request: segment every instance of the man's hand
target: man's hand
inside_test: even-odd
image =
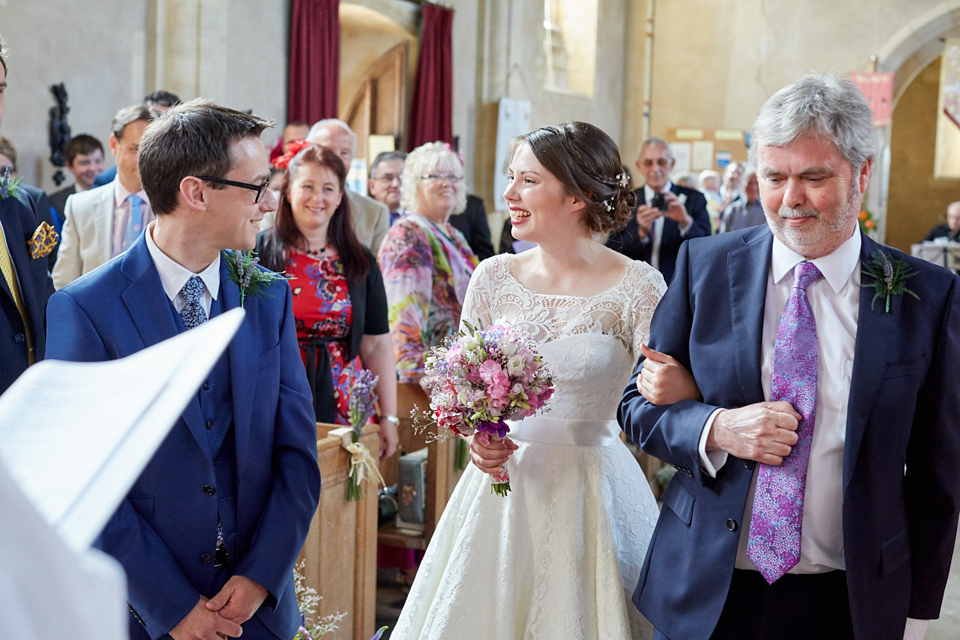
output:
[[[520,448],[508,438],[500,439],[491,436],[488,446],[481,443],[478,435],[467,438],[471,460],[481,471],[492,475],[498,472],[515,450]]]
[[[692,223],[693,219],[687,212],[685,206],[681,201],[676,194],[671,191],[668,191],[663,193],[665,199],[668,205],[668,209],[664,212],[664,216],[677,222],[678,225],[682,230]]]
[[[206,598],[201,597],[199,601],[187,615],[168,634],[175,640],[219,640],[230,637],[239,637],[242,633],[241,624],[222,617],[215,611],[210,611],[207,606],[208,602]]]
[[[740,458],[752,460],[774,466],[780,465],[785,457],[791,452],[798,439],[796,431],[801,415],[797,413],[788,401],[762,402],[735,409],[725,410],[718,413],[707,438],[706,447],[707,452],[721,450]]]
[[[658,209],[645,204],[639,204],[635,214],[641,237],[648,237],[652,232],[653,225],[656,219],[662,215]]]
[[[218,613],[220,617],[240,625],[249,620],[265,600],[268,594],[267,590],[256,582],[243,576],[234,575],[226,583],[219,593],[206,602],[206,610]]]

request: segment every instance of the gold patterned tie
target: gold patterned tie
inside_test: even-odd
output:
[[[28,349],[28,361],[31,365],[35,362],[33,342],[28,321],[13,265],[10,256],[4,234],[0,228],[0,268],[10,290],[13,294],[15,302],[24,325],[25,332]]]

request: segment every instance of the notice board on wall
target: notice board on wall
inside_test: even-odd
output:
[[[722,172],[726,165],[734,161],[746,162],[748,158],[748,149],[749,133],[736,129],[719,129],[677,128],[668,130],[666,141],[670,144],[678,161],[674,171],[698,173],[706,169],[711,169]],[[681,166],[681,159],[690,159],[686,166]]]

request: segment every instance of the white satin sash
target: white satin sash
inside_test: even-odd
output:
[[[543,416],[534,416],[518,422],[507,421],[510,430],[508,437],[514,440],[559,445],[588,446],[608,446],[620,441],[621,429],[616,420],[574,420],[554,418]]]

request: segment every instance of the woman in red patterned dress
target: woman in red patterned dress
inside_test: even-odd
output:
[[[317,421],[349,424],[349,393],[361,367],[380,377],[376,389],[380,406],[381,459],[392,455],[397,446],[396,389],[396,366],[389,334],[386,299],[382,278],[374,257],[357,239],[352,229],[348,199],[344,197],[346,170],[340,158],[325,148],[310,144],[291,157],[281,188],[275,226],[258,235],[257,250],[265,267],[288,274],[293,294],[293,308],[300,346],[314,398]]]

